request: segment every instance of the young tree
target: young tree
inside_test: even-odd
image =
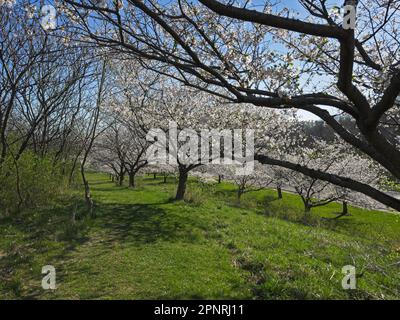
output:
[[[169,176],[173,176],[177,174],[177,168],[178,167],[167,164],[159,164],[161,165],[153,166],[151,167],[153,168],[149,168],[148,172],[151,173],[155,174],[157,173],[163,176],[163,183],[167,183],[167,179]]]
[[[356,180],[377,188],[382,184],[382,178],[385,174],[379,166],[368,158],[359,154],[353,150],[353,152],[346,153],[345,157],[339,158],[335,166],[340,169],[343,174]],[[336,218],[347,215],[349,212],[348,207],[348,203],[365,208],[378,208],[378,202],[367,196],[361,193],[355,192],[350,189],[342,188],[336,186],[337,193],[341,195],[342,207],[342,211]]]
[[[127,104],[118,100],[110,102],[108,113],[111,123],[104,132],[101,137],[95,157],[99,163],[104,163],[113,170],[118,180],[120,187],[123,183],[126,172],[128,175],[130,188],[135,188],[135,178],[138,172],[147,165],[146,153],[149,143],[146,139],[146,132],[138,119]]]
[[[106,61],[105,58],[99,66],[99,75],[97,83],[98,85],[96,95],[96,100],[94,105],[92,111],[89,116],[89,122],[86,133],[84,137],[83,144],[82,157],[80,165],[80,171],[84,187],[84,197],[91,217],[95,218],[94,203],[91,195],[89,182],[86,177],[85,170],[86,163],[93,146],[95,140],[99,134],[98,130],[98,126],[100,117],[100,110],[102,105],[104,101],[104,89],[106,78],[106,74],[107,68]]]
[[[290,170],[277,166],[270,166],[266,165],[262,170],[265,171],[264,175],[268,176],[271,182],[270,184],[275,186],[277,193],[277,195],[278,199],[282,199],[283,197],[282,189],[288,186],[288,178],[292,172]]]
[[[129,187],[134,189],[135,185],[135,178],[138,172],[148,164],[146,157],[146,151],[148,147],[148,143],[145,138],[145,133],[141,132],[141,128],[134,128],[133,129],[131,125],[130,128],[127,128],[126,136],[125,138],[127,143],[126,146],[126,154],[125,167],[129,177]]]
[[[338,192],[338,189],[328,182],[306,176],[295,171],[289,171],[286,177],[287,184],[292,187],[301,198],[304,205],[304,209],[305,213],[309,213],[312,208],[323,206],[342,198],[342,194]],[[306,165],[310,167],[317,168],[322,172],[326,172],[331,169],[339,158],[340,152],[337,147],[333,145],[328,146],[323,142],[317,143],[316,148],[304,148],[296,155],[297,159],[292,160],[302,165]]]
[[[262,169],[260,164],[256,163],[255,166],[255,170],[250,174],[242,175],[238,175],[236,172],[237,169],[235,165],[229,166],[224,167],[225,171],[224,177],[230,181],[234,183],[237,187],[237,197],[238,203],[240,203],[242,196],[247,193],[259,191],[265,189],[271,182],[270,178],[263,173],[266,173]]]
[[[110,124],[106,130],[99,136],[96,143],[92,154],[93,162],[100,168],[103,166],[112,172],[114,177],[118,180],[115,181],[118,186],[122,186],[125,178],[126,168],[125,169],[126,156],[125,139],[122,126],[115,122]]]
[[[311,147],[301,148],[302,152],[297,152],[296,155],[292,155],[292,161],[311,168],[319,170],[321,172],[332,172],[335,174],[354,179],[375,187],[378,185],[378,178],[381,173],[378,166],[365,157],[360,156],[356,151],[343,144],[336,138],[333,142],[329,143],[323,141],[315,141]],[[357,203],[365,207],[372,200],[365,196],[360,196],[348,189],[336,186],[328,182],[303,175],[295,171],[288,171],[285,177],[287,185],[293,188],[300,196],[304,204],[305,212],[310,212],[311,208],[323,206],[332,202],[340,200],[343,204],[343,210],[342,214],[347,214],[347,202]]]

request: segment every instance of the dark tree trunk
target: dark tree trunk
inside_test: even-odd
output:
[[[237,194],[237,200],[240,205],[242,194],[243,196],[243,191],[239,188]]]
[[[156,173],[152,174],[154,175],[154,179],[157,179],[157,174]]]
[[[89,212],[89,216],[92,218],[95,218],[96,216],[94,209],[94,203],[91,195],[89,182],[88,181],[86,178],[83,163],[81,166],[81,174],[83,182],[84,188],[84,196],[86,204],[87,207]]]
[[[175,200],[183,200],[184,198],[185,193],[186,189],[186,185],[188,176],[188,172],[184,170],[179,170],[179,175],[178,186],[176,195]]]
[[[310,213],[312,206],[310,203],[311,202],[307,199],[305,199],[304,201],[303,199],[304,207],[304,212],[306,213]]]
[[[281,186],[280,188],[279,186],[277,187],[278,199],[282,199],[283,198]]]
[[[96,215],[94,208],[94,203],[91,195],[89,182],[86,178],[85,173],[85,165],[90,152],[92,148],[94,142],[96,138],[96,132],[99,119],[101,101],[104,83],[105,82],[106,64],[105,60],[103,61],[102,72],[99,87],[96,105],[96,109],[93,118],[93,124],[88,133],[87,140],[88,138],[88,145],[84,150],[84,154],[83,159],[81,163],[81,174],[84,186],[85,194],[85,200],[91,217],[95,219]]]
[[[219,185],[222,181],[222,176],[220,175],[218,175],[218,183]]]
[[[125,175],[124,169],[122,167],[121,169],[118,176],[118,185],[121,186],[122,186],[124,181]]]
[[[130,171],[129,174],[129,187],[131,188],[135,188],[135,176],[136,172],[134,171]]]
[[[167,183],[167,176],[168,175],[164,174],[163,181],[163,183]]]
[[[342,204],[342,211],[338,216],[334,218],[336,220],[341,218],[342,217],[347,215],[348,213],[348,205],[347,201],[343,201]]]
[[[342,215],[347,215],[348,213],[348,203],[345,201],[343,201],[342,206],[343,204]]]
[[[74,174],[75,172],[78,159],[78,157],[77,155],[74,159],[73,163],[69,176],[69,180],[68,185],[70,186],[72,185],[73,177],[74,179]]]

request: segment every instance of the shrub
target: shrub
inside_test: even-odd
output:
[[[193,187],[187,190],[184,198],[187,203],[197,206],[199,206],[205,203],[206,201],[206,197],[204,193],[200,188],[193,186]]]
[[[16,161],[10,156],[6,158],[0,172],[0,213],[7,214],[25,209],[35,208],[53,203],[67,188],[68,180],[62,169],[61,164],[54,164],[53,157],[49,156],[41,157],[30,151],[27,151]]]

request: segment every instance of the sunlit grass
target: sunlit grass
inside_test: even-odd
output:
[[[365,299],[398,298],[400,287],[399,267],[400,253],[400,224],[398,215],[350,207],[350,215],[339,220],[331,220],[340,209],[339,203],[312,210],[310,217],[304,215],[301,202],[296,195],[285,193],[283,200],[277,200],[274,189],[246,194],[238,205],[234,186],[228,183],[217,185],[201,185],[191,178],[186,202],[172,202],[176,181],[171,176],[167,183],[149,176],[139,178],[136,190],[115,186],[106,175],[91,174],[90,179],[98,217],[94,220],[85,217],[85,208],[78,193],[55,208],[27,213],[16,218],[0,221],[0,298],[71,299],[189,299],[196,298],[237,299]],[[357,290],[346,291],[341,288],[342,267],[349,264],[355,265],[360,276]],[[52,293],[41,288],[41,267],[48,264],[54,265],[57,271],[57,289]],[[74,226],[70,221],[71,213],[76,206],[78,220]]]

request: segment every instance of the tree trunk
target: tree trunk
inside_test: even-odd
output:
[[[89,216],[92,218],[95,218],[94,203],[91,195],[89,182],[88,181],[86,178],[84,168],[83,162],[81,165],[81,173],[82,179],[84,186],[84,192],[85,192],[84,196],[87,207],[89,212]]]
[[[243,194],[243,192],[239,189],[237,193],[237,199],[239,205],[241,201],[241,197]]]
[[[136,172],[132,171],[130,171],[129,174],[129,187],[131,188],[135,188],[135,176]]]
[[[96,217],[93,200],[91,196],[89,183],[85,175],[85,165],[88,157],[93,145],[96,138],[96,133],[97,127],[99,120],[100,110],[100,106],[102,101],[103,87],[105,82],[106,66],[106,62],[104,59],[102,67],[102,70],[97,97],[95,113],[92,116],[93,123],[89,130],[85,141],[84,150],[84,154],[83,158],[81,162],[81,174],[84,186],[85,192],[85,198],[91,217],[94,218]],[[85,144],[88,143],[88,145]]]
[[[163,183],[167,183],[167,176],[168,175],[164,174],[163,181]]]
[[[343,201],[342,204],[342,213],[340,213],[337,217],[333,218],[336,220],[341,218],[342,217],[347,215],[348,213],[348,205],[347,201]]]
[[[121,168],[118,176],[118,185],[121,186],[123,185],[123,183],[125,176],[124,170],[125,169]]]
[[[304,207],[305,213],[310,213],[312,206],[307,199],[304,203]]]
[[[185,193],[186,189],[186,186],[188,175],[187,171],[181,170],[179,170],[179,178],[177,191],[176,195],[175,200],[183,200],[184,198]]]
[[[157,179],[157,174],[156,173],[152,174],[154,175],[154,179]]]
[[[348,206],[347,201],[343,201],[342,205],[343,203],[342,215],[347,215],[348,213]]]
[[[86,181],[84,182],[85,194],[85,199],[89,212],[90,217],[95,218],[94,207],[93,199],[92,199],[90,191],[89,183]]]
[[[283,198],[281,186],[280,188],[279,186],[277,187],[278,199],[282,199]]]
[[[69,176],[68,185],[71,186],[72,184],[73,179],[77,164],[78,158],[78,157],[77,155],[74,159],[73,163]]]
[[[218,175],[218,183],[219,185],[222,181],[222,176],[220,175]]]

